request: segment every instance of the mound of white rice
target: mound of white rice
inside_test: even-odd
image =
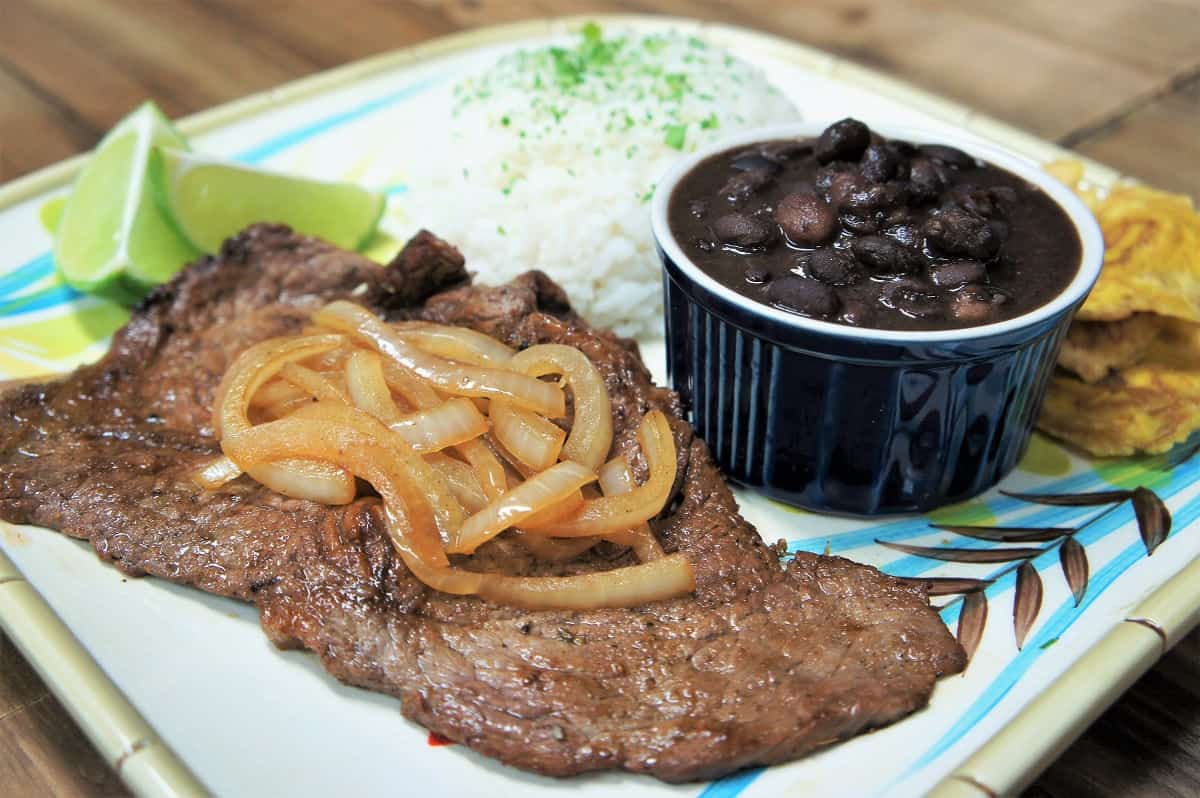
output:
[[[799,112],[755,68],[700,39],[679,34],[602,36],[596,26],[588,26],[574,45],[516,52],[455,86],[450,127],[440,145],[444,152],[426,152],[411,173],[412,220],[459,246],[483,283],[500,283],[528,269],[542,269],[566,288],[575,307],[594,324],[612,327],[623,335],[662,334],[661,276],[651,237],[648,203],[655,188],[654,181],[673,159],[741,129],[795,120]]]

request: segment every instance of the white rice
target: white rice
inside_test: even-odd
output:
[[[576,309],[590,321],[626,335],[662,334],[661,276],[651,237],[648,206],[656,178],[674,158],[742,129],[795,120],[800,114],[756,68],[697,38],[678,34],[602,36],[590,26],[576,43],[507,54],[487,70],[461,81],[454,89],[452,121],[440,145],[445,152],[426,152],[411,174],[414,202],[410,218],[460,247],[483,283],[499,283],[529,269],[542,269],[566,288]]]

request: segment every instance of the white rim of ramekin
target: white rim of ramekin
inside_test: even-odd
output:
[[[1083,299],[1098,277],[1103,259],[1104,244],[1100,229],[1090,210],[1070,189],[1047,173],[1035,162],[973,136],[912,127],[867,124],[872,130],[890,139],[898,139],[920,144],[948,144],[1011,172],[1036,185],[1062,207],[1079,235],[1081,250],[1079,269],[1071,283],[1054,299],[1026,313],[1008,320],[975,326],[929,331],[901,331],[861,327],[820,320],[788,312],[744,296],[720,283],[695,265],[678,244],[668,225],[668,211],[671,197],[680,179],[705,158],[728,149],[768,140],[817,135],[828,125],[814,122],[803,122],[754,129],[726,138],[674,162],[659,179],[651,207],[652,234],[666,254],[689,278],[723,299],[749,313],[767,317],[784,325],[854,340],[907,343],[955,342],[1007,334],[1039,323],[1062,313]]]

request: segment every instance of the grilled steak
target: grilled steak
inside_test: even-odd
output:
[[[348,683],[397,696],[404,714],[435,732],[516,767],[558,776],[618,767],[676,781],[715,777],[745,766],[780,762],[904,716],[925,704],[937,677],[963,668],[963,654],[919,589],[842,558],[798,555],[784,566],[744,519],[703,443],[682,420],[676,394],[653,385],[633,343],[589,327],[571,311],[563,291],[541,273],[530,273],[503,287],[472,287],[458,252],[428,234],[419,235],[388,268],[280,227],[257,226],[228,241],[220,255],[195,263],[141,304],[104,359],[57,382],[23,388],[0,398],[0,518],[50,527],[91,542],[100,556],[132,574],[149,574],[257,604],[265,631],[277,645],[312,649],[334,676]],[[630,455],[640,479],[647,469],[633,440],[637,424],[647,410],[661,408],[672,420],[680,464],[676,496],[653,528],[667,551],[686,551],[696,571],[696,594],[631,610],[529,611],[433,592],[409,574],[386,540],[377,500],[366,498],[342,508],[277,496],[244,476],[215,492],[201,491],[188,477],[198,462],[218,451],[210,432],[210,409],[218,379],[237,352],[262,338],[298,332],[313,309],[334,298],[353,298],[392,318],[417,317],[474,327],[518,347],[554,341],[581,347],[602,371],[612,395],[617,449]],[[605,544],[570,563],[534,562],[502,537],[483,548],[473,562],[518,573],[569,573],[633,563],[629,554]]]

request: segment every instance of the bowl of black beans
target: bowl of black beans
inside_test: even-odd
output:
[[[824,126],[804,125],[753,131],[682,159],[661,178],[652,206],[652,228],[664,270],[668,372],[697,429],[728,476],[789,504],[819,511],[856,515],[927,511],[977,495],[1003,478],[1023,455],[1067,326],[1100,272],[1104,240],[1087,206],[1030,160],[963,135],[869,126],[853,118]]]

